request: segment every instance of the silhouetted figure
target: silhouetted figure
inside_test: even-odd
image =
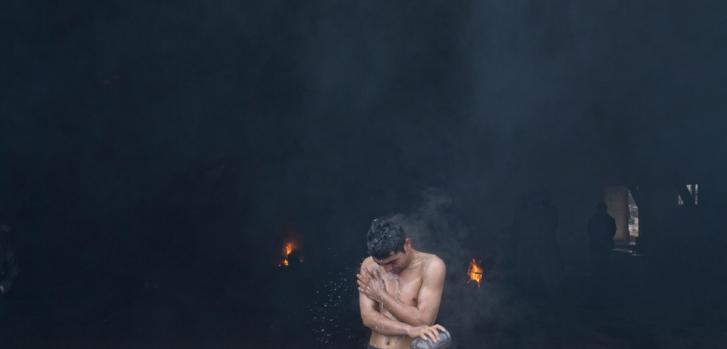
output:
[[[12,229],[8,224],[0,222],[0,296],[3,296],[9,292],[12,286],[14,280],[18,273],[18,267],[15,258],[14,252],[9,243],[8,235]]]
[[[561,263],[557,237],[558,215],[557,208],[552,204],[550,194],[544,191],[542,192],[533,192],[529,194],[524,204],[516,215],[513,228],[516,242],[516,271],[518,282],[525,291],[534,295],[546,293],[551,295],[555,293],[561,274]]]
[[[7,337],[9,331],[13,331],[7,327],[12,305],[12,301],[8,300],[7,295],[11,289],[14,280],[18,273],[18,268],[13,250],[10,245],[8,236],[12,230],[10,225],[0,220],[0,336]]]
[[[588,221],[588,237],[591,262],[591,278],[590,282],[591,292],[591,300],[594,306],[603,306],[605,300],[611,294],[610,287],[612,280],[612,274],[608,272],[609,256],[614,245],[613,238],[616,232],[616,228],[615,219],[608,214],[606,204],[602,202],[598,202],[596,206],[595,211]]]
[[[608,215],[606,203],[600,202],[596,205],[596,210],[589,220],[588,225],[589,245],[592,258],[605,258],[614,247],[613,239],[617,230],[614,218]]]

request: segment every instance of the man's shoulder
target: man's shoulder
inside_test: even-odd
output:
[[[436,255],[427,253],[423,257],[423,261],[421,269],[421,274],[424,281],[426,283],[432,282],[437,283],[443,282],[446,274],[446,266],[443,260]]]
[[[363,267],[371,264],[374,263],[373,259],[370,255],[369,257],[365,258],[361,263],[360,267]]]
[[[424,255],[424,261],[423,265],[425,269],[430,270],[444,270],[446,267],[445,263],[441,258],[434,254],[428,253],[423,253]]]

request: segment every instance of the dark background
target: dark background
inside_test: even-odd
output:
[[[607,347],[622,348],[719,347],[725,325],[719,294],[724,290],[724,239],[726,112],[727,5],[719,1],[274,1],[8,1],[0,12],[1,59],[0,72],[0,211],[11,224],[22,273],[6,302],[4,345],[28,348],[135,347],[184,347],[343,348],[364,346],[368,333],[359,321],[353,274],[366,254],[364,236],[372,217],[405,213],[428,229],[419,246],[444,257],[450,271],[440,320],[459,338],[458,347],[529,348]],[[670,250],[660,250],[624,264],[637,299],[619,296],[600,307],[581,307],[578,272],[567,274],[563,293],[544,305],[516,295],[507,286],[508,230],[522,196],[534,190],[549,190],[559,211],[558,244],[565,265],[575,270],[586,262],[585,225],[604,186],[612,184],[638,186],[642,196],[642,237],[664,242],[667,229],[677,230]],[[692,210],[700,228],[674,229],[673,199],[686,183],[700,183],[700,207]],[[465,284],[463,276],[468,260],[477,257],[496,275],[479,289]],[[278,268],[283,241],[297,238],[304,264]]]

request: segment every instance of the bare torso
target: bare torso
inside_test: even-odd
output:
[[[417,298],[422,285],[424,265],[432,258],[436,258],[434,255],[417,251],[417,254],[409,267],[399,274],[388,273],[384,273],[384,281],[388,290],[401,302],[408,305],[417,306]],[[380,349],[408,349],[412,339],[407,336],[390,336],[379,333],[373,330],[370,339],[369,344]],[[371,269],[382,268],[369,257],[363,262],[362,267]],[[386,309],[380,304],[377,305],[378,311],[390,319],[398,320]]]

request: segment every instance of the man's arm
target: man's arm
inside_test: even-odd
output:
[[[376,309],[377,303],[366,295],[360,292],[359,293],[359,299],[361,316],[364,326],[378,333],[385,335],[409,335],[412,329],[410,325],[388,318],[382,314]]]
[[[385,335],[408,335],[412,326],[389,318],[380,313],[377,308],[378,303],[370,298],[365,294],[359,290],[359,304],[362,321],[365,326],[378,333]],[[373,263],[370,257],[361,264],[361,270],[366,270],[364,269]]]
[[[419,337],[435,341],[439,340],[439,333],[447,330],[440,325],[428,326],[411,326],[402,322],[388,318],[375,309],[377,303],[364,294],[360,292],[360,303],[362,319],[365,326],[369,328],[373,331],[383,335],[396,336],[408,336],[411,338]]]
[[[443,261],[439,257],[435,257],[425,266],[421,289],[419,290],[417,306],[413,306],[402,303],[395,297],[385,292],[381,294],[384,307],[398,319],[405,323],[416,326],[427,326],[433,324],[437,316],[442,296],[445,277],[446,267]]]

